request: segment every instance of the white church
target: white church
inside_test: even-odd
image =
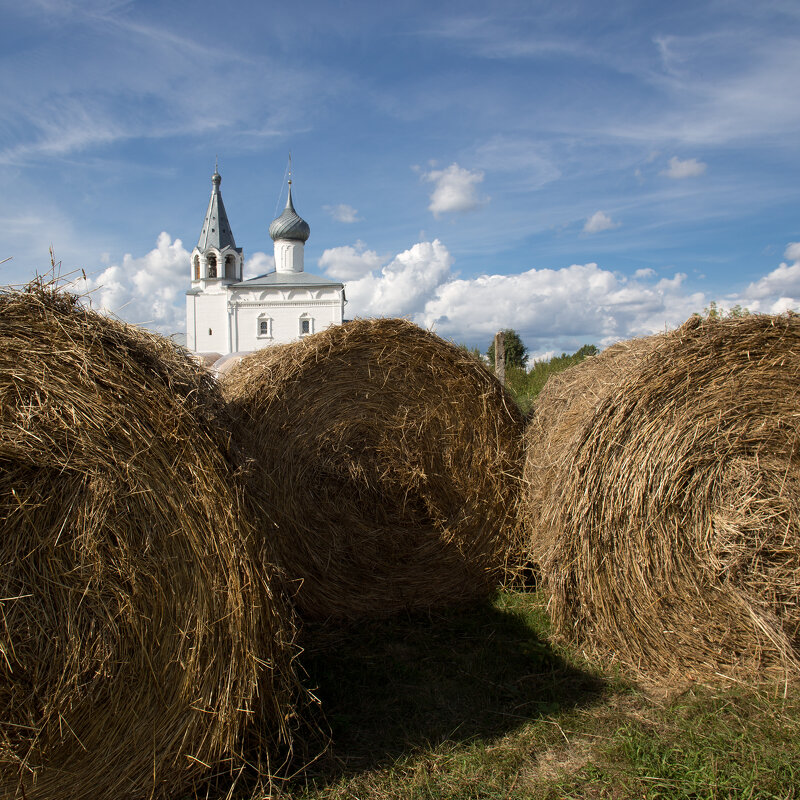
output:
[[[215,167],[210,200],[199,240],[191,255],[191,287],[186,294],[187,348],[199,355],[217,356],[242,355],[272,344],[296,341],[305,336],[342,322],[346,298],[343,284],[304,271],[304,246],[310,235],[310,226],[296,212],[293,206],[291,177],[288,183],[288,196],[285,210],[269,225],[269,233],[274,243],[275,271],[243,281],[244,249],[236,246],[220,192],[221,176]]]

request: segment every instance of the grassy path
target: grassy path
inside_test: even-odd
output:
[[[293,800],[481,799],[486,798],[800,798],[800,690],[790,686],[774,691],[696,687],[668,700],[654,700],[619,678],[606,675],[547,643],[547,618],[539,594],[506,591],[491,604],[422,617],[410,617],[337,628],[318,626],[306,630],[304,664],[326,710],[333,743],[324,756],[280,794]]]

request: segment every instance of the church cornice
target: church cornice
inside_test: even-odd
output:
[[[302,300],[278,301],[272,300],[258,301],[228,300],[228,308],[269,308],[273,309],[282,308],[298,308],[309,307],[336,306],[341,302],[339,298],[328,298],[330,299],[310,300]]]

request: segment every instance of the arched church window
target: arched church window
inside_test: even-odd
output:
[[[235,260],[234,256],[229,254],[225,259],[225,277],[228,279],[235,279]]]
[[[313,319],[309,317],[304,314],[300,319],[300,331],[299,329],[300,336],[304,336],[313,333]]]
[[[199,256],[196,255],[194,258],[194,276],[195,280],[200,280],[200,263]]]
[[[207,254],[208,278],[210,279],[217,278],[217,263],[215,254],[211,253]]]
[[[272,320],[268,317],[260,317],[258,321],[258,338],[272,338]]]

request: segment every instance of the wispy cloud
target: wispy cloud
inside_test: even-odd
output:
[[[346,204],[339,204],[335,205],[324,205],[323,210],[331,216],[336,221],[348,224],[360,221],[357,210],[351,206]]]
[[[512,136],[501,134],[496,134],[475,147],[469,154],[470,161],[479,169],[486,172],[501,174],[508,185],[527,191],[535,190],[558,179],[562,174],[544,143],[529,136]]]
[[[129,3],[105,2],[63,3],[40,0],[28,10],[40,25],[59,25],[62,31],[58,47],[22,50],[13,81],[0,81],[0,114],[5,118],[0,163],[23,164],[129,140],[200,136],[213,131],[228,131],[231,137],[281,135],[295,128],[302,114],[296,101],[315,92],[320,97],[337,90],[336,71],[326,83],[320,74],[303,64],[283,64],[262,52],[252,54],[240,47],[210,47],[209,42],[147,19],[140,8]],[[80,51],[76,40],[93,42],[90,49]]]

